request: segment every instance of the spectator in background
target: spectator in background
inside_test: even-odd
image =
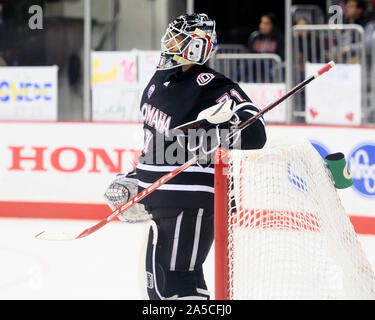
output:
[[[279,31],[276,24],[276,15],[272,13],[268,13],[261,16],[258,30],[251,33],[248,40],[248,48],[250,53],[259,54],[269,53],[278,55],[284,61],[284,38]],[[269,63],[266,63],[266,59],[255,59],[245,64],[244,79],[240,75],[238,80],[248,82],[272,82],[275,77],[275,72]],[[268,62],[270,62],[269,58]]]
[[[297,54],[298,64],[298,71],[300,75],[300,80],[302,81],[304,74],[305,62],[315,63],[319,63],[322,55],[320,50],[320,46],[319,39],[316,34],[308,30],[297,30],[294,34],[294,41],[297,41],[297,46],[298,50]],[[300,17],[295,20],[295,25],[309,25],[310,23],[307,17]]]
[[[304,80],[306,76],[305,71],[305,67],[306,63],[320,63],[322,54],[319,39],[316,33],[309,30],[295,30],[293,34],[294,50],[294,59],[293,68],[294,76],[297,82],[300,82]],[[296,103],[304,106],[306,99],[305,91],[303,90],[296,95]],[[294,25],[310,25],[311,23],[307,17],[302,16],[295,19]]]
[[[309,20],[305,17],[302,16],[302,17],[297,18],[295,24],[296,25],[306,25],[310,24]]]
[[[368,4],[363,0],[347,0],[345,8],[345,15],[343,23],[346,24],[356,24],[364,28],[367,33],[371,31],[371,26],[367,17],[368,13],[366,9]],[[347,30],[343,35],[343,40],[342,45],[341,54],[344,59],[348,59],[349,57],[351,63],[358,63],[358,56],[360,55],[361,45],[359,42],[356,42],[355,31],[351,30]],[[365,34],[365,38],[367,37]]]
[[[375,31],[375,0],[370,0],[371,2],[369,8],[370,6],[369,13],[370,13],[369,16],[370,18],[368,23],[366,24],[365,29],[365,35],[366,51],[369,57],[370,57],[373,43],[373,35]]]
[[[369,57],[371,54],[371,53],[373,42],[373,35],[375,31],[375,20],[372,20],[368,22],[365,27],[365,39],[366,53]]]
[[[307,42],[307,31],[297,30],[294,34],[294,40],[299,42],[298,43],[298,51],[297,55],[298,65],[298,70],[301,76],[301,78],[303,77],[303,73],[305,61],[305,56],[306,54],[304,48],[304,40],[305,38]],[[304,17],[301,17],[296,19],[296,21],[294,25],[308,25],[309,23],[308,19]]]
[[[277,27],[276,20],[276,15],[272,13],[267,13],[269,14],[265,14],[261,17],[258,31],[255,31],[250,34],[248,42],[249,52],[252,53],[271,53],[278,54],[284,61],[284,38],[280,33]]]
[[[368,19],[370,20],[374,20],[375,18],[375,11],[374,13],[375,5],[375,0],[366,0],[367,2],[367,9],[366,9],[368,13]]]
[[[364,29],[368,22],[367,15],[366,7],[366,2],[363,0],[349,0],[346,2],[345,11],[344,24],[356,24],[361,25]]]

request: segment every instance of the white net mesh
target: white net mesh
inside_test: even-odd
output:
[[[229,297],[233,299],[375,299],[375,276],[366,258],[349,218],[345,212],[332,181],[332,177],[320,156],[307,140],[295,141],[292,145],[273,140],[264,149],[246,151],[234,150],[229,153],[228,166],[228,179],[229,213],[228,217]]]

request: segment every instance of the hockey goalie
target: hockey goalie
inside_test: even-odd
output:
[[[140,106],[140,110],[144,119],[144,147],[135,171],[127,174],[118,176],[106,193],[106,197],[112,208],[117,207],[164,175],[176,168],[197,152],[212,153],[220,144],[220,134],[217,130],[232,130],[243,120],[247,119],[260,111],[239,86],[239,85],[205,65],[217,45],[215,26],[215,21],[204,14],[188,14],[180,16],[170,23],[161,41],[162,53],[155,73],[144,90]],[[130,222],[144,221],[151,219],[146,258],[147,291],[149,299],[209,299],[210,295],[207,289],[202,266],[214,241],[214,180],[213,157],[205,157],[205,161],[192,166],[154,191],[140,202],[122,214],[121,219]],[[231,101],[229,110],[223,118],[217,118],[210,130],[203,130],[193,140],[187,135],[181,135],[181,129],[175,134],[173,129],[196,120],[210,108],[222,104],[227,101]],[[249,149],[258,149],[263,147],[266,141],[265,124],[262,116],[256,122],[241,132],[231,143],[237,142],[238,148]],[[213,131],[213,137],[204,147],[200,141],[207,141],[203,136]]]

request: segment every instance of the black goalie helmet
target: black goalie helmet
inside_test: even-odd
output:
[[[203,64],[209,59],[217,44],[216,40],[215,21],[211,19],[205,14],[198,14],[197,13],[181,15],[168,25],[165,35],[161,38],[161,46],[162,52],[159,64],[157,69],[168,69],[188,64]]]

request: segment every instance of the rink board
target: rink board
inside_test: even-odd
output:
[[[129,170],[131,161],[136,162],[143,144],[142,124],[138,123],[103,122],[97,123],[69,122],[20,122],[2,121],[0,127],[0,217],[32,218],[85,219],[101,219],[111,212],[103,197],[106,188],[117,173]],[[353,187],[339,191],[340,198],[358,233],[365,234],[375,234],[375,129],[363,127],[288,125],[267,125],[268,135],[305,137],[311,141],[321,155],[336,152],[344,152],[351,169],[355,183]]]

